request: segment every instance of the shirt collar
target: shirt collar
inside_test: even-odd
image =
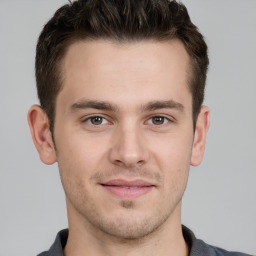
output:
[[[215,256],[216,252],[213,247],[210,246],[205,243],[201,240],[197,239],[194,234],[191,230],[184,226],[182,226],[183,237],[190,248],[190,252],[189,256],[206,256],[204,255]],[[55,240],[53,244],[47,252],[43,252],[37,256],[64,256],[63,251],[64,248],[67,242],[68,234],[68,229],[65,229],[60,231],[57,235]]]

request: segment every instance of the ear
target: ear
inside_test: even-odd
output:
[[[209,115],[210,109],[206,106],[202,106],[199,114],[197,119],[194,137],[192,152],[191,160],[190,165],[195,166],[199,165],[202,161],[204,153],[206,140],[206,137],[209,126]]]
[[[38,105],[34,105],[29,109],[28,116],[28,121],[33,141],[36,148],[39,154],[40,158],[42,162],[49,165],[52,164],[56,162],[56,154],[54,144],[53,142],[51,133],[49,129],[49,121],[47,116],[44,110]]]

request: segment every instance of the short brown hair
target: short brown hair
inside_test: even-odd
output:
[[[45,111],[49,119],[50,129],[53,133],[55,113],[55,104],[57,95],[60,90],[62,85],[60,63],[69,45],[73,42],[85,39],[106,39],[115,40],[119,42],[145,40],[149,39],[160,40],[170,40],[175,38],[180,40],[184,45],[191,59],[191,76],[189,80],[189,87],[192,94],[193,102],[193,116],[194,128],[204,97],[206,75],[209,63],[207,51],[207,46],[202,35],[191,21],[188,13],[186,7],[182,4],[174,0],[79,0],[65,5],[58,9],[54,15],[44,27],[39,37],[36,52],[36,61],[35,65],[38,96],[42,107]]]

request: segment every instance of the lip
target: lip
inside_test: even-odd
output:
[[[142,196],[150,192],[155,186],[151,183],[143,180],[138,180],[140,179],[130,181],[128,180],[118,179],[114,179],[100,184],[105,190],[118,197],[125,199],[134,199]]]

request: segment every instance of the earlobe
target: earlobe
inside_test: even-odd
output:
[[[44,110],[38,105],[34,105],[29,109],[28,116],[28,121],[33,141],[36,148],[39,154],[41,161],[45,163],[46,164],[52,164],[56,162],[56,154],[54,144],[53,142],[51,133],[49,129],[49,123],[48,118]]]
[[[195,166],[199,165],[202,161],[204,153],[206,140],[206,137],[209,126],[209,108],[206,106],[202,106],[197,120],[196,125],[194,137],[192,152],[191,160],[190,165]]]

